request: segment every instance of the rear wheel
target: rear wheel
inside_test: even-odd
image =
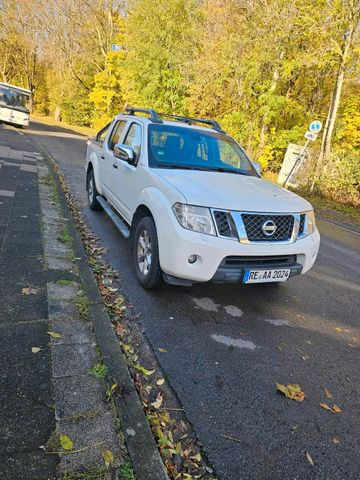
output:
[[[133,239],[133,259],[136,275],[139,282],[145,289],[152,289],[158,286],[162,281],[162,274],[159,263],[159,254],[157,234],[155,223],[151,217],[142,217],[136,227]]]
[[[93,170],[92,169],[88,172],[87,177],[87,188],[88,204],[90,209],[95,210],[101,210],[102,208],[96,198],[99,194],[96,187],[95,179]]]

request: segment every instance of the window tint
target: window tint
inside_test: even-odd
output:
[[[121,135],[123,131],[126,124],[126,122],[124,121],[118,121],[115,126],[110,137],[108,145],[110,150],[113,150],[114,146],[120,142]]]
[[[124,144],[133,148],[137,158],[139,157],[141,146],[142,135],[142,131],[140,125],[133,123],[130,127],[130,128],[127,134]]]

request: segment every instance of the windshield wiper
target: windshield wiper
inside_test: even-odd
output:
[[[189,165],[183,164],[157,164],[156,167],[159,168],[179,169],[196,170],[200,170],[205,171],[208,169],[206,168]]]
[[[223,173],[232,173],[242,175],[248,175],[248,173],[242,172],[238,170],[229,169],[221,167],[213,167],[211,168],[207,168],[208,171],[215,171]]]

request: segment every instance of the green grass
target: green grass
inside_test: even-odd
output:
[[[89,373],[98,379],[105,380],[106,376],[107,370],[105,365],[101,363],[98,363],[93,366],[93,367],[89,369]]]
[[[119,468],[119,470],[120,480],[136,480],[135,475],[134,473],[130,462],[124,462]]]
[[[59,480],[107,480],[110,478],[109,474],[109,470],[105,467],[99,467],[93,468],[85,472],[67,472],[57,479]]]
[[[61,279],[56,282],[56,283],[61,286],[71,286],[75,284],[75,282],[71,280],[63,279]]]
[[[72,238],[69,233],[66,225],[63,224],[62,227],[62,235],[58,237],[58,240],[67,245],[70,247],[72,246]]]
[[[85,295],[80,295],[74,298],[74,302],[77,307],[82,318],[87,320],[89,317],[89,309],[91,302]]]

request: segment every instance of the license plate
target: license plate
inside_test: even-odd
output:
[[[277,282],[287,281],[290,275],[291,269],[276,269],[260,270],[246,269],[245,272],[243,282],[246,283],[254,283]]]

